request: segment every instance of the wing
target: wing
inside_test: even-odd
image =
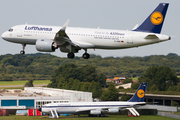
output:
[[[72,42],[68,36],[65,31],[67,26],[69,23],[70,19],[68,19],[61,29],[56,33],[54,40],[57,44],[58,46],[65,45],[69,45],[69,44],[74,46],[77,47],[77,45]]]
[[[98,108],[100,107],[95,108],[89,107],[85,107],[87,108],[80,108],[76,110],[76,113],[88,113],[89,115],[90,111],[95,110],[96,111],[105,112],[106,111],[107,113],[108,107],[107,108],[103,107],[105,108]]]
[[[82,48],[93,48],[96,47],[92,44],[86,42],[80,41],[72,41],[66,33],[65,31],[67,26],[68,26],[70,19],[68,19],[61,29],[56,33],[54,40],[59,47],[64,46],[71,45],[75,47]]]

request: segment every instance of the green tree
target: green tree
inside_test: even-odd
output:
[[[24,87],[34,87],[33,83],[33,79],[29,79],[27,83],[26,81],[26,85],[25,83]]]
[[[140,76],[139,81],[142,82],[147,82],[148,86],[147,90],[148,88],[148,91],[150,87],[151,88],[154,84],[156,85],[158,90],[162,91],[166,91],[169,87],[169,86],[176,85],[177,85],[177,84],[179,80],[176,75],[174,71],[169,67],[165,66],[158,66],[160,67],[154,66],[152,66],[148,68],[145,73]]]
[[[158,89],[157,85],[153,84],[150,88],[149,90],[152,91],[158,91]]]
[[[138,88],[140,84],[139,82],[135,83],[132,83],[132,84],[131,88],[134,89],[138,89]]]
[[[73,87],[72,85],[71,90],[76,90],[81,88],[79,88],[80,86],[79,87],[80,81],[76,79],[75,79],[73,83]]]
[[[96,82],[92,81],[89,86],[88,90],[89,92],[93,91],[95,84],[95,83]]]
[[[96,82],[94,86],[92,91],[91,91],[93,95],[93,98],[100,98],[101,94],[102,94],[102,90],[101,86],[99,82]]]
[[[177,87],[175,86],[169,86],[168,90],[166,91],[176,91],[177,89]]]
[[[179,106],[179,103],[175,101],[172,101],[171,106]]]
[[[103,90],[103,91],[100,98],[102,101],[117,101],[119,99],[119,95],[116,88],[115,89],[115,85],[112,83],[110,83],[107,90]]]
[[[57,88],[59,88],[64,89],[65,87],[66,82],[67,83],[65,78],[60,75],[58,76],[57,77],[58,81]]]
[[[124,79],[123,84],[129,83],[132,83],[132,79],[130,78],[129,78],[125,80]]]
[[[109,99],[109,94],[108,90],[103,90],[101,96],[100,95],[100,100],[104,101],[108,101]]]
[[[69,78],[68,83],[66,85],[66,89],[71,90],[74,83],[74,79],[73,78]],[[74,89],[75,89],[75,88],[74,87]]]
[[[118,95],[119,97],[116,87],[115,89],[115,85],[112,83],[110,83],[108,88],[109,100],[110,101],[117,101],[118,99]]]
[[[51,82],[48,86],[49,87],[58,87],[57,84],[59,80],[58,81],[57,76],[63,76],[63,78],[69,82],[68,80],[70,79],[70,78],[79,80],[81,82],[89,82],[89,83],[93,81],[95,82],[99,82],[101,86],[104,86],[106,81],[106,79],[105,75],[101,74],[97,74],[97,72],[95,68],[96,67],[94,67],[90,65],[86,65],[82,67],[78,67],[74,64],[67,64],[63,66],[60,66],[56,71],[55,69],[55,73],[52,77]],[[73,89],[75,89],[74,87]]]
[[[128,101],[130,99],[130,95],[129,97],[126,93],[122,95],[120,101]]]
[[[180,92],[180,81],[177,85],[177,87],[176,91]]]
[[[88,82],[84,82],[84,84],[82,86],[81,90],[84,91],[88,91],[88,89],[90,85],[90,83]]]

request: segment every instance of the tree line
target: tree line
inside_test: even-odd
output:
[[[109,84],[109,86],[107,90],[105,88],[103,91],[103,88],[107,87],[106,81],[106,77],[104,74],[100,73],[98,73],[95,67],[91,65],[85,65],[81,67],[76,66],[78,65],[72,64],[67,64],[63,66],[58,66],[60,67],[56,70],[55,71],[53,76],[52,77],[51,82],[52,83],[48,84],[48,87],[64,89],[81,91],[90,92],[92,92],[93,98],[99,98],[102,100],[110,100],[108,101],[118,100],[118,94],[116,89],[115,88],[114,84]]]
[[[80,57],[75,57],[74,59],[62,58],[48,54],[37,53],[37,54],[18,55],[13,55],[9,54],[0,56],[0,80],[23,80],[31,78],[36,79],[51,79],[51,77],[56,69],[60,66],[71,63],[81,67],[85,65],[91,65],[96,67],[97,73],[101,73],[109,77],[117,75],[122,76],[127,76],[132,77],[139,76],[146,71],[148,67],[153,66],[166,66],[170,67],[175,71],[177,75],[180,75],[180,58],[177,54],[171,53],[167,55],[156,55],[141,57],[115,57],[117,58],[111,57],[107,57],[103,58],[100,56],[95,55],[91,55],[91,59],[85,60]]]

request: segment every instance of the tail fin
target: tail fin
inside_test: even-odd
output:
[[[166,14],[169,4],[170,3],[160,3],[158,6],[148,17],[137,29],[133,30],[134,31],[148,32],[157,33],[161,33],[161,31],[163,24]]]
[[[144,102],[145,93],[146,91],[147,84],[148,83],[145,82],[141,83],[141,84],[133,96],[128,102]]]

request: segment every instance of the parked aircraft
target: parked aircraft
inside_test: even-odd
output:
[[[67,55],[68,58],[73,58],[75,57],[74,53],[76,53],[80,50],[84,48],[85,52],[82,57],[87,60],[90,56],[87,52],[87,49],[123,49],[142,46],[161,42],[166,41],[171,39],[170,36],[160,34],[168,7],[169,3],[160,3],[158,6],[147,18],[139,27],[136,26],[132,31],[128,31],[108,29],[90,28],[67,27],[70,20],[67,21],[62,27],[58,26],[31,25],[27,24],[23,25],[18,25],[11,28],[7,31],[2,34],[2,38],[7,41],[15,43],[23,44],[23,50],[19,54],[24,54],[25,46],[28,44],[35,45],[37,50],[44,52],[53,52],[59,48],[61,52],[69,53]]]
[[[143,82],[139,87],[132,98],[128,101],[124,102],[87,102],[78,102],[60,103],[52,103],[43,105],[40,109],[39,107],[39,111],[41,111],[45,113],[48,113],[52,115],[52,117],[55,117],[55,115],[58,119],[58,114],[89,114],[89,116],[93,115],[97,115],[101,116],[102,114],[111,113],[117,113],[121,111],[122,110],[127,109],[135,116],[139,116],[139,113],[133,108],[143,105],[147,104],[144,101],[145,93],[146,91],[147,83]]]

